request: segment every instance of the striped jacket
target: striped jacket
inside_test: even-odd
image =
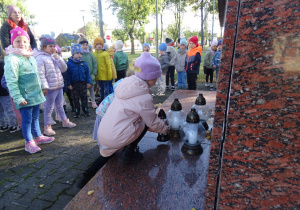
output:
[[[199,69],[201,61],[201,57],[202,47],[198,45],[196,48],[192,49],[190,49],[187,53],[185,60],[185,72],[188,73],[194,73],[199,74]]]

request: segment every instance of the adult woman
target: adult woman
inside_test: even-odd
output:
[[[8,5],[7,8],[8,18],[6,22],[4,23],[3,24],[1,28],[1,40],[2,48],[4,49],[10,45],[11,45],[11,40],[10,31],[15,28],[18,27],[22,28],[23,30],[27,32],[30,38],[30,44],[32,49],[37,48],[37,45],[33,35],[29,28],[22,17],[22,14],[20,10],[17,6],[12,5]]]

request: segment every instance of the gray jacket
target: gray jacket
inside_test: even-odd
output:
[[[176,62],[176,57],[177,53],[174,47],[172,46],[167,46],[167,48],[166,53],[170,55],[170,64],[171,66],[175,66]]]
[[[160,63],[162,71],[162,74],[166,74],[169,66],[170,66],[169,55],[167,54],[161,54],[158,59]]]
[[[206,68],[211,69],[213,69],[212,64],[212,60],[214,56],[210,50],[208,51],[207,52],[204,59],[204,66],[206,66]]]
[[[177,54],[176,62],[175,67],[177,72],[185,72],[185,60],[187,51],[186,49],[182,51],[178,51]]]

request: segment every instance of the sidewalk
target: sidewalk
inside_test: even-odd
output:
[[[97,143],[92,139],[92,135],[95,117],[95,111],[90,108],[91,117],[86,117],[82,116],[78,119],[73,119],[73,115],[68,106],[68,111],[67,116],[78,125],[73,129],[62,128],[60,124],[52,126],[56,133],[54,142],[48,145],[41,145],[42,151],[32,155],[24,151],[24,140],[20,131],[13,134],[7,133],[0,133],[0,209],[12,209],[16,210],[21,209],[63,209],[68,203],[79,191],[75,185],[78,175],[82,173],[91,162],[98,157],[99,153]],[[157,108],[173,91],[167,91],[165,96],[158,97],[154,97],[155,107]],[[203,84],[198,84],[198,90],[209,90],[209,88],[204,87]],[[43,114],[41,114],[40,119],[41,128],[43,128]]]

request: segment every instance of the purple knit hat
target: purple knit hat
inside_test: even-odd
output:
[[[156,79],[160,77],[162,72],[161,69],[161,67],[159,61],[149,53],[147,52],[143,52],[140,57],[137,58],[134,65],[141,71],[138,72],[137,70],[135,73],[136,76],[143,80],[151,80]]]

